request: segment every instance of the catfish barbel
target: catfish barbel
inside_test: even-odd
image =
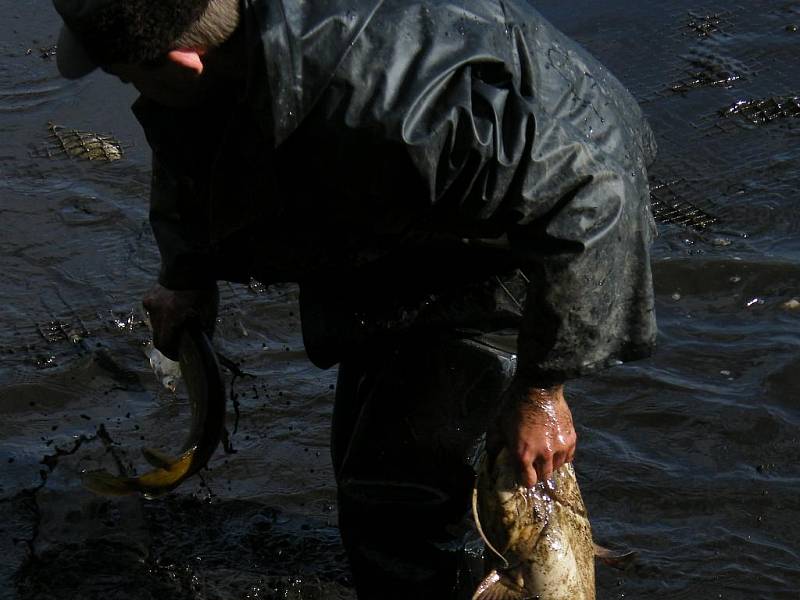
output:
[[[221,440],[224,431],[226,395],[215,352],[207,336],[199,328],[187,327],[181,335],[179,350],[179,362],[188,393],[191,409],[191,429],[180,455],[176,459],[154,449],[143,448],[142,452],[146,460],[155,468],[138,477],[126,477],[116,476],[102,469],[82,473],[82,479],[86,488],[98,494],[118,496],[140,493],[147,497],[154,497],[172,490],[185,480],[206,466]]]

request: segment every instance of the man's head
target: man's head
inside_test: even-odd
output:
[[[58,67],[64,77],[79,78],[100,66],[119,65],[149,65],[165,59],[172,50],[196,50],[203,53],[224,43],[237,28],[239,19],[239,0],[53,0],[55,7],[64,20],[57,51]]]

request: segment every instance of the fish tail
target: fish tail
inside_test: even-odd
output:
[[[101,469],[82,473],[81,477],[84,487],[93,492],[101,495],[110,496],[121,496],[134,494],[139,490],[132,483],[131,479],[127,477],[121,477],[113,475],[107,471]]]

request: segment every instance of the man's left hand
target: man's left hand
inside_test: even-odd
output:
[[[197,321],[209,335],[213,331],[219,303],[218,288],[190,290],[172,290],[158,284],[147,292],[143,300],[143,304],[148,313],[152,328],[154,346],[171,360],[178,360],[180,337],[181,332],[188,321]]]

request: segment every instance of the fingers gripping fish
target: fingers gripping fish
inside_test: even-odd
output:
[[[141,493],[147,497],[155,497],[173,489],[186,479],[205,467],[219,444],[224,431],[226,396],[215,352],[206,335],[199,328],[187,328],[182,335],[180,343],[179,360],[182,374],[187,386],[191,409],[191,429],[180,456],[175,459],[154,449],[142,448],[143,455],[154,469],[138,477],[118,477],[104,470],[89,471],[82,474],[83,484],[90,490],[99,494],[116,496]]]
[[[595,600],[594,549],[588,516],[579,490],[572,465],[568,463],[556,470],[552,477],[529,489],[517,484],[516,470],[507,451],[503,449],[493,462],[483,454],[473,495],[473,511],[476,524],[487,548],[486,559],[491,570],[475,592],[472,600]]]

